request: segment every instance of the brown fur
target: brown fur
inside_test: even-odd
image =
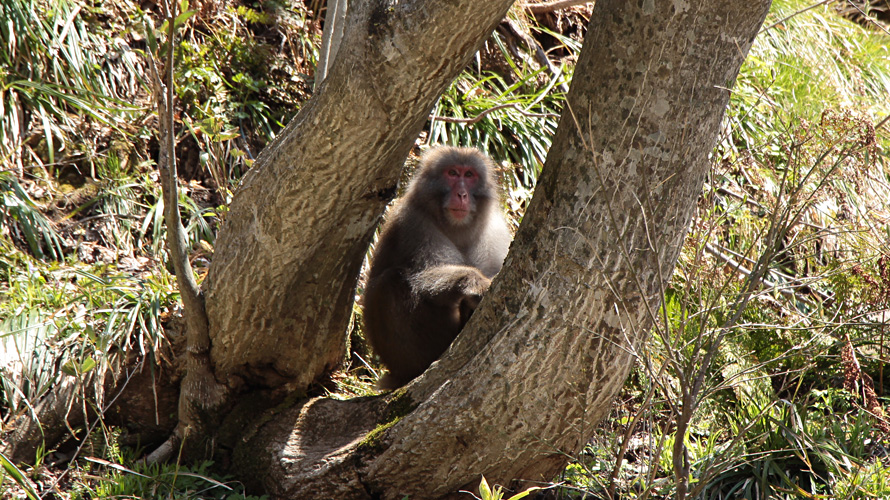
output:
[[[364,306],[365,333],[372,346],[390,372],[377,385],[390,389],[403,385],[419,375],[446,350],[474,311],[492,278],[501,268],[511,240],[511,234],[501,212],[501,204],[492,162],[477,150],[468,148],[438,147],[426,153],[405,195],[391,210],[376,246],[365,291]],[[447,216],[445,205],[451,189],[443,177],[447,168],[460,165],[473,167],[480,177],[470,192],[470,214],[458,223]]]

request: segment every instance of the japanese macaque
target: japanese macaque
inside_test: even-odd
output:
[[[479,151],[470,148],[436,147],[425,154],[405,194],[389,212],[374,252],[364,296],[365,333],[372,347],[389,371],[378,383],[379,388],[390,389],[400,387],[419,375],[443,354],[468,320],[488,288],[492,277],[501,269],[512,238],[503,214],[493,163]]]

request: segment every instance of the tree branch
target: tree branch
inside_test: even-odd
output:
[[[332,0],[327,2],[327,8],[325,18],[325,25],[322,38],[322,44],[319,53],[319,59],[316,68],[314,87],[317,91],[319,85],[326,77],[339,49],[340,42],[343,37],[348,4],[347,0]]]

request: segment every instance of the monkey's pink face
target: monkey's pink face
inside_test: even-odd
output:
[[[452,221],[459,224],[464,222],[473,210],[475,201],[472,196],[475,194],[475,188],[479,181],[479,175],[475,168],[470,166],[456,165],[445,169],[443,173],[446,182],[450,189],[448,197],[445,205],[446,213]]]

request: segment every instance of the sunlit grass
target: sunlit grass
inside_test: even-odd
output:
[[[81,265],[68,266],[48,265],[7,247],[7,253],[0,262],[0,350],[2,356],[0,363],[0,402],[9,414],[16,416],[31,406],[63,377],[72,376],[99,384],[105,383],[104,374],[115,367],[130,354],[156,361],[162,356],[161,351],[168,344],[162,324],[179,299],[171,277],[162,272],[149,276],[132,276],[105,265],[92,267]]]
[[[72,135],[78,136],[77,128],[83,123],[84,118],[115,127],[121,126],[127,113],[139,110],[121,99],[131,94],[139,84],[133,77],[134,59],[126,52],[128,48],[115,46],[108,34],[96,34],[82,6],[65,0],[46,3],[33,0],[4,0],[0,5],[0,22],[4,27],[0,32],[0,43],[4,48],[0,53],[0,107],[0,162],[21,166],[25,152],[22,148],[32,126],[36,124],[42,129],[42,145],[39,149],[45,155],[50,165],[55,164],[57,154],[68,146]]]
[[[817,122],[825,110],[842,108],[868,114],[875,123],[890,113],[890,36],[879,29],[869,29],[838,16],[831,3],[789,17],[813,4],[808,0],[776,0],[773,7],[744,64],[733,92],[729,111],[735,150],[753,150],[764,147],[781,133],[791,119]],[[881,140],[890,145],[885,133]]]

